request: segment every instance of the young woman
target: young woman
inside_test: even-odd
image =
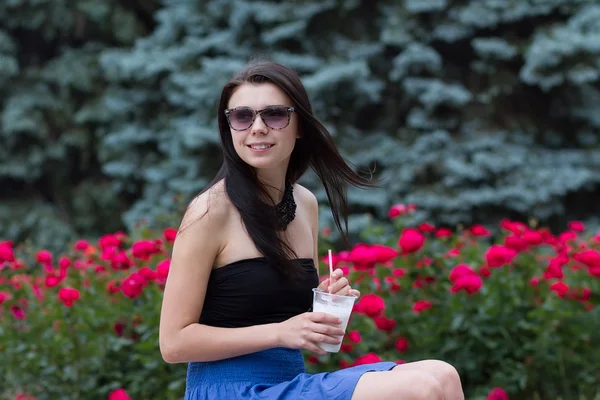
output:
[[[329,278],[320,283],[317,268],[318,207],[316,198],[310,191],[296,183],[310,165],[320,178],[328,195],[337,227],[343,232],[339,214],[346,220],[346,184],[369,188],[370,182],[357,175],[341,157],[326,129],[314,116],[305,88],[293,71],[279,64],[268,62],[253,62],[228,82],[222,92],[218,109],[218,119],[224,162],[213,182],[191,202],[184,216],[173,248],[170,272],[165,286],[160,323],[160,350],[167,363],[188,363],[185,399],[402,399],[463,400],[460,378],[455,369],[442,361],[430,360],[399,365],[390,361],[348,368],[332,373],[306,374],[301,349],[323,355],[318,343],[340,343],[335,336],[345,333],[336,325],[340,322],[334,315],[311,312],[313,287],[343,295],[360,296],[338,268],[330,285]]]

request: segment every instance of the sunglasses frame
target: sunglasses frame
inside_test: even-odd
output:
[[[256,110],[256,111],[249,107],[238,107],[231,109],[225,109],[224,112],[226,116],[228,124],[232,130],[239,131],[243,131],[249,129],[254,123],[258,114],[261,118],[264,124],[271,129],[278,130],[285,129],[289,124],[291,120],[291,114],[295,111],[295,107],[278,105],[272,105],[274,106],[269,106],[261,110]],[[287,122],[284,127],[278,128],[274,128],[268,125],[266,121],[263,119],[262,114],[265,111],[274,109],[275,108],[282,108],[286,109],[288,114],[288,118]],[[247,128],[243,129],[236,129],[232,127],[230,119],[230,114],[237,110],[249,110],[253,113],[253,117],[251,122]]]

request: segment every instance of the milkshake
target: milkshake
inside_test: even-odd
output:
[[[337,317],[342,321],[339,327],[344,330],[346,330],[356,297],[354,296],[343,296],[331,294],[314,289],[313,290],[314,295],[313,300],[313,312],[321,312],[333,315]],[[336,337],[341,340],[339,344],[320,343],[316,344],[323,350],[332,353],[336,353],[340,351],[343,335]]]

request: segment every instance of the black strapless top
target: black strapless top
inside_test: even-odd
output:
[[[216,269],[212,271],[209,279],[203,308],[199,322],[206,325],[231,328],[282,322],[294,316],[308,311],[312,308],[313,294],[312,289],[317,287],[319,283],[318,275],[312,259],[308,258],[300,258],[296,260],[306,271],[305,277],[292,286],[275,268],[271,267],[265,257],[243,259]]]

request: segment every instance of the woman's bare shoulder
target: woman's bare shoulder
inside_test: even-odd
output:
[[[310,209],[318,209],[318,202],[316,197],[309,189],[297,183],[294,186],[294,190],[297,195],[299,200],[302,201],[305,206]]]
[[[183,216],[181,224],[181,229],[186,229],[193,226],[198,221],[205,218],[209,219],[204,223],[213,226],[225,226],[228,219],[234,206],[229,199],[225,189],[224,180],[220,180],[212,186],[191,200]]]

